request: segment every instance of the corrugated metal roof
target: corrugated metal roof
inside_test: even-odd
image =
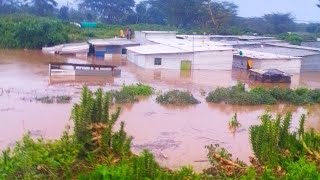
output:
[[[150,39],[150,41],[161,44],[174,47],[177,48],[192,52],[194,51],[198,52],[203,51],[222,51],[233,50],[233,49],[230,45],[223,43],[216,42],[210,41],[204,41],[198,40],[192,41],[194,40],[180,39]]]
[[[96,39],[88,40],[88,43],[94,45],[94,46],[98,46],[115,45],[120,45],[118,46],[127,45],[139,45],[139,43],[129,40],[122,38],[116,38],[114,39]]]
[[[231,35],[211,35],[211,37],[216,38],[236,38],[240,40],[264,40],[271,39],[275,39],[275,37],[258,36],[249,36],[245,35],[241,36]]]
[[[277,69],[250,69],[249,71],[255,72],[262,75],[277,75],[290,76],[290,75],[284,72]]]
[[[241,56],[240,54],[240,50],[239,50],[235,52],[234,55],[239,56],[251,58],[260,59],[301,59],[300,57],[290,56],[281,55],[277,54],[261,52],[248,50],[241,50],[243,54]]]
[[[316,48],[304,46],[293,45],[287,44],[278,44],[270,43],[266,43],[267,45],[281,47],[289,48],[300,49],[313,51],[317,51],[320,52],[320,48]]]
[[[142,33],[153,34],[175,34],[178,32],[174,31],[141,31]]]
[[[135,53],[147,55],[150,54],[165,54],[182,53],[186,53],[190,52],[182,49],[181,49],[165,45],[161,44],[156,44],[154,45],[147,45],[131,47],[128,47],[127,50],[135,52]]]

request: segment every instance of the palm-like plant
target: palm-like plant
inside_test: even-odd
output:
[[[75,104],[72,111],[72,118],[74,121],[74,131],[75,137],[78,142],[82,147],[82,155],[91,152],[109,153],[112,152],[121,155],[129,154],[131,142],[131,137],[128,137],[124,129],[124,124],[122,121],[119,132],[113,132],[113,128],[118,119],[120,112],[120,108],[117,108],[115,112],[110,115],[111,101],[111,93],[109,92],[103,93],[102,89],[99,89],[94,93],[87,88],[89,87],[84,87],[81,93],[81,99],[79,104]],[[117,146],[113,145],[117,143]]]

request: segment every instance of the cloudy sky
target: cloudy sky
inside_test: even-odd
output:
[[[285,13],[289,12],[293,14],[297,20],[308,21],[315,21],[320,22],[320,8],[317,8],[315,4],[319,1],[317,0],[225,0],[230,1],[236,3],[239,7],[239,15],[244,17],[261,16],[268,13],[277,12]],[[61,4],[66,4],[66,2],[72,3],[76,0],[56,0]],[[142,0],[136,0],[138,2]]]

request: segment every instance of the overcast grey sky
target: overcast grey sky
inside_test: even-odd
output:
[[[317,0],[225,0],[230,1],[236,3],[239,7],[239,15],[244,17],[261,16],[268,13],[277,12],[285,13],[289,12],[293,14],[297,20],[312,21],[320,21],[320,8],[316,7]],[[66,0],[56,0],[62,4],[66,4]],[[70,2],[75,2],[75,0],[68,0]],[[135,0],[138,2],[143,0]]]

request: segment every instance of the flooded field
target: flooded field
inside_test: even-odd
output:
[[[320,105],[301,107],[284,105],[268,106],[235,106],[219,104],[207,104],[200,92],[208,92],[219,86],[227,87],[236,84],[238,80],[245,82],[248,87],[260,85],[248,80],[246,71],[235,70],[231,71],[194,71],[190,73],[166,70],[144,70],[120,58],[104,62],[82,58],[44,55],[39,51],[12,51],[0,50],[0,149],[15,145],[15,141],[20,139],[24,133],[30,131],[32,136],[50,139],[58,138],[70,120],[70,112],[74,102],[78,101],[81,87],[85,84],[94,89],[102,87],[106,90],[119,88],[124,84],[130,84],[139,82],[149,84],[155,88],[157,92],[172,89],[182,89],[191,91],[202,103],[198,105],[182,108],[172,106],[166,107],[157,104],[154,96],[131,105],[123,106],[119,120],[126,122],[126,130],[134,137],[133,144],[134,151],[138,152],[146,148],[152,150],[163,165],[173,168],[189,164],[200,170],[208,166],[206,155],[205,145],[218,144],[226,148],[236,157],[248,163],[248,158],[252,153],[248,139],[248,129],[251,125],[259,123],[258,117],[268,108],[273,112],[285,114],[288,110],[293,112],[294,119],[293,128],[297,126],[299,117],[304,113],[310,112],[307,126],[320,130]],[[69,77],[49,78],[48,73],[48,63],[53,61],[80,63],[88,62],[102,64],[110,64],[120,66],[123,74],[119,77]],[[290,87],[306,86],[312,88],[320,88],[320,73],[307,73],[299,75],[294,75]],[[62,95],[69,95],[73,97],[72,103],[66,104],[43,104],[35,101],[34,97]],[[231,133],[228,128],[228,122],[232,116],[237,111],[238,119],[242,125],[235,133]]]

